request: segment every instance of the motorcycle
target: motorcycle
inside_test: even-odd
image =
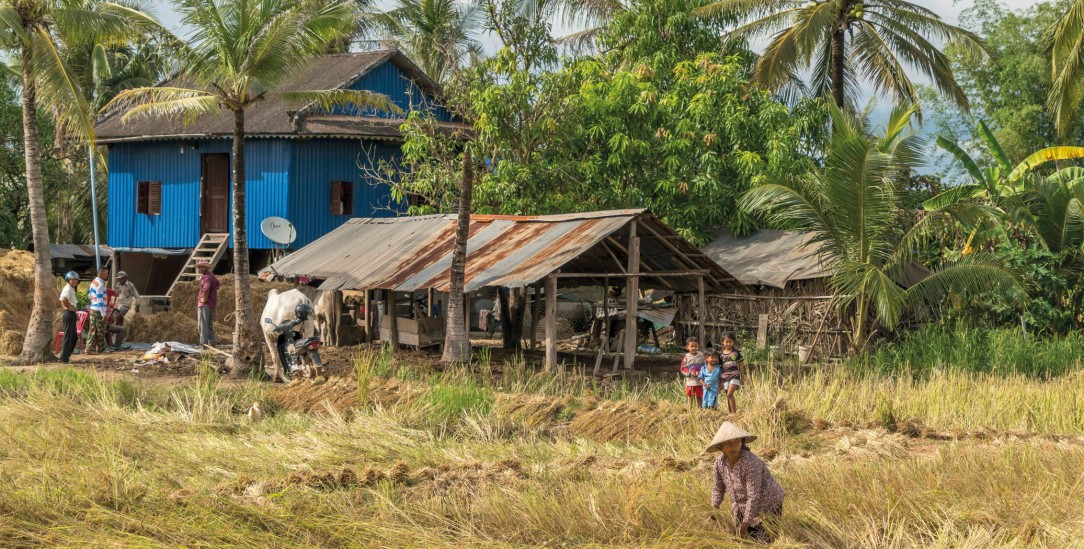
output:
[[[318,350],[322,343],[317,336],[303,338],[301,334],[296,328],[312,316],[312,308],[307,305],[301,304],[295,310],[295,318],[276,325],[271,318],[265,318],[264,322],[272,325],[271,332],[277,334],[276,343],[276,349],[284,368],[279,373],[284,382],[289,382],[294,376],[299,374],[308,377],[315,377],[324,373],[325,368],[320,358]]]

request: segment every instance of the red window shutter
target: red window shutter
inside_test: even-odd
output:
[[[339,181],[332,181],[330,185],[330,211],[331,215],[342,215],[341,185]]]
[[[148,202],[148,213],[151,215],[161,215],[161,181],[154,181],[149,183]]]

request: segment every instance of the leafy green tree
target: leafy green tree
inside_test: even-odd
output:
[[[809,92],[817,96],[830,96],[840,108],[852,106],[860,81],[870,82],[878,94],[891,95],[899,104],[914,104],[919,98],[907,70],[911,67],[932,80],[935,86],[962,108],[967,109],[968,100],[956,81],[949,61],[936,43],[957,43],[975,55],[982,54],[982,42],[975,34],[945,22],[934,12],[906,0],[718,0],[699,9],[697,13],[737,20],[739,25],[728,34],[732,38],[744,40],[770,35],[771,40],[756,65],[755,77],[758,82],[773,90],[795,81],[805,72],[810,72]]]
[[[1060,134],[1065,135],[1071,127],[1080,126],[1076,116],[1084,93],[1084,26],[1084,0],[1073,0],[1062,17],[1049,28],[1048,35],[1051,42],[1052,86],[1049,94],[1048,103],[1056,126]]]
[[[763,214],[777,226],[811,232],[826,254],[833,273],[831,279],[839,307],[852,315],[852,348],[861,349],[877,326],[893,330],[906,311],[938,303],[947,295],[1017,286],[1015,274],[983,253],[971,254],[957,262],[943,266],[920,281],[908,280],[907,273],[914,263],[918,251],[927,240],[927,227],[923,222],[901,232],[906,213],[901,206],[901,190],[909,174],[923,162],[923,145],[917,137],[907,133],[916,107],[897,107],[892,111],[883,133],[871,137],[861,121],[851,118],[833,105],[832,140],[824,166],[808,177],[792,177],[755,187],[742,196],[742,204],[748,210]]]
[[[822,145],[826,113],[819,102],[803,102],[791,110],[754,85],[747,74],[751,59],[746,52],[721,51],[718,38],[720,23],[691,15],[701,2],[637,0],[628,11],[617,13],[598,41],[608,53],[600,59],[582,58],[557,76],[578,87],[569,100],[576,112],[568,146],[577,178],[591,191],[573,198],[580,208],[648,207],[685,236],[700,244],[709,240],[715,227],[725,225],[741,235],[755,228],[755,220],[735,207],[739,194],[775,174],[808,172]]]
[[[477,211],[508,214],[537,214],[646,206],[692,240],[704,243],[719,224],[743,233],[754,227],[754,220],[734,207],[738,195],[769,173],[807,172],[814,164],[806,155],[817,155],[826,115],[817,102],[804,103],[792,111],[752,85],[746,73],[750,58],[720,52],[719,24],[690,15],[698,4],[694,1],[636,0],[628,10],[616,13],[599,39],[607,54],[566,60],[564,68],[546,73],[559,62],[555,45],[545,30],[518,16],[498,22],[509,46],[478,67],[468,93],[480,151],[485,151],[490,166],[477,183],[474,196]]]
[[[479,29],[481,12],[478,4],[464,4],[451,0],[400,0],[395,8],[377,15],[374,20],[378,29],[401,45],[406,53],[419,65],[428,76],[441,83],[447,82],[454,72],[479,59],[482,54],[482,47],[475,35]]]
[[[212,0],[181,0],[176,6],[182,17],[182,24],[190,30],[186,38],[176,40],[185,46],[181,53],[183,71],[176,87],[140,87],[122,91],[107,107],[127,109],[123,119],[141,116],[183,117],[186,121],[207,115],[231,114],[234,122],[232,155],[233,253],[235,276],[235,324],[231,370],[235,376],[247,371],[261,360],[262,353],[257,341],[258,328],[253,310],[246,228],[246,189],[244,146],[246,109],[272,91],[277,84],[354,30],[357,12],[350,2],[315,0],[238,0],[234,2],[216,2]],[[347,105],[396,110],[386,97],[364,91],[338,89],[280,93],[285,100],[320,108]],[[271,353],[276,367],[281,368],[276,353]]]
[[[38,118],[39,106],[53,115],[57,130],[78,139],[93,140],[92,112],[61,52],[60,44],[125,43],[138,34],[141,26],[154,21],[134,7],[119,3],[102,2],[91,5],[86,0],[1,0],[0,5],[0,32],[7,48],[16,53],[21,77],[24,159],[26,170],[27,201],[35,259],[35,287],[34,306],[24,341],[21,361],[38,362],[46,357],[51,339],[55,298],[49,248],[50,238],[42,169],[42,151]]]
[[[997,0],[977,0],[974,5],[963,11],[960,18],[970,29],[983,37],[989,56],[977,58],[950,44],[945,50],[958,83],[968,98],[972,115],[988,123],[1011,163],[1018,162],[1037,149],[1061,144],[1075,144],[1084,141],[1084,125],[1072,123],[1062,137],[1057,134],[1047,103],[1052,84],[1049,42],[1044,36],[1046,31],[1067,8],[1068,2],[1064,0],[1041,2],[1021,10],[1010,10]],[[943,136],[963,146],[984,169],[991,166],[992,156],[977,153],[982,146],[981,136],[973,131],[976,125],[973,119],[927,89],[920,92],[924,115],[931,134]],[[938,161],[938,169],[944,170],[950,183],[969,178],[952,156],[942,156]]]

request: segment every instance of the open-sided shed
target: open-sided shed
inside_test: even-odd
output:
[[[547,367],[556,367],[555,309],[557,288],[585,286],[625,286],[627,296],[637,296],[640,289],[656,288],[698,294],[702,303],[707,291],[721,292],[738,290],[742,284],[716,263],[647,210],[637,209],[543,216],[510,216],[472,215],[467,248],[465,292],[491,287],[545,286]],[[450,268],[456,228],[455,215],[433,215],[416,217],[351,219],[334,231],[263,270],[264,276],[305,277],[320,280],[320,290],[447,291],[450,283]],[[635,333],[637,299],[627,299],[626,333]],[[633,365],[636,340],[630,336],[624,342],[625,367]]]

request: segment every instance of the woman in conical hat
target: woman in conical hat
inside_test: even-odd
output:
[[[718,509],[726,493],[730,494],[732,510],[735,516],[736,534],[762,541],[769,541],[763,526],[762,515],[781,515],[785,492],[768,470],[766,464],[747,448],[747,444],[753,442],[757,437],[731,422],[724,422],[707,448],[705,452],[723,452],[715,461],[713,468],[712,506]]]

